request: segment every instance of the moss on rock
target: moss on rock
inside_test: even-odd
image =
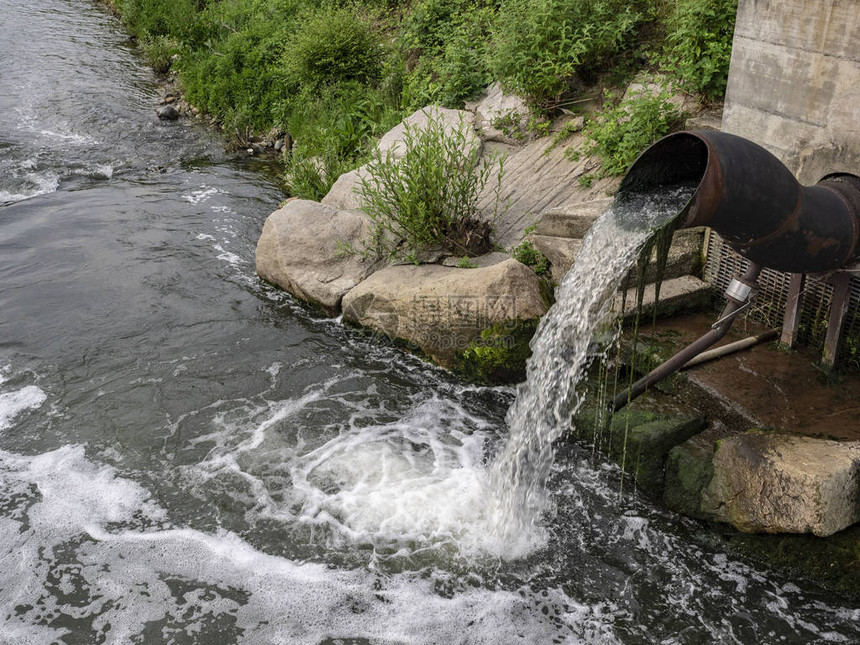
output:
[[[729,550],[788,575],[801,577],[824,588],[856,601],[860,600],[860,523],[828,537],[818,537],[806,534],[800,535],[761,535],[740,533],[722,525],[713,526]]]
[[[688,441],[671,449],[668,454],[665,471],[664,502],[668,508],[682,514],[694,517],[702,518],[702,493],[710,483],[713,476],[713,462],[714,444],[700,441]]]
[[[640,487],[651,496],[658,497],[663,494],[665,464],[671,450],[703,429],[704,421],[698,416],[667,417],[643,410],[625,409],[608,418],[592,408],[577,415],[574,421],[574,434],[583,440],[595,444],[599,450],[610,457],[632,476]]]
[[[539,318],[498,323],[482,331],[478,338],[474,339],[464,350],[457,352],[457,362],[454,371],[467,380],[480,383],[512,383],[522,381],[526,374],[526,361],[531,355],[530,343],[539,322]]]

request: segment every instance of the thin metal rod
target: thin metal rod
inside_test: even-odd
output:
[[[743,303],[730,297],[718,320],[718,324],[704,335],[683,349],[645,376],[634,383],[629,390],[618,394],[613,401],[613,411],[617,411],[645,392],[647,388],[662,380],[678,370],[693,358],[716,343],[725,336],[740,311],[746,307],[748,301]],[[754,284],[763,267],[755,263],[751,263],[741,280],[747,284]]]
[[[754,346],[774,339],[778,337],[780,333],[780,328],[775,328],[759,334],[752,336],[718,347],[702,352],[683,365],[681,369],[685,369],[750,348]]]

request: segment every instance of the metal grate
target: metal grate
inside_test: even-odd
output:
[[[833,288],[825,276],[807,276],[802,296],[799,336],[800,342],[822,352],[826,334]],[[790,277],[791,275],[765,268],[758,279],[760,289],[748,316],[752,319],[772,327],[778,327],[782,325]],[[750,263],[730,248],[715,232],[711,231],[708,240],[704,270],[704,279],[715,287],[721,295],[728,286],[732,278],[742,274]],[[860,276],[851,279],[850,304],[837,357],[837,366],[854,371],[860,371]]]

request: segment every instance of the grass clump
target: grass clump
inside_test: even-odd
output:
[[[589,74],[605,63],[606,59],[620,51],[634,39],[637,26],[645,16],[639,7],[648,3],[617,0],[504,0],[494,29],[492,49],[489,60],[490,69],[505,87],[528,97],[533,103],[546,106],[557,100],[571,88],[579,76]]]
[[[449,128],[432,112],[428,111],[426,125],[406,124],[402,147],[397,151],[375,152],[367,167],[368,177],[363,177],[357,190],[363,209],[372,219],[375,227],[375,239],[366,243],[367,251],[383,257],[416,261],[418,252],[435,247],[460,256],[472,257],[488,252],[490,248],[491,221],[481,217],[477,209],[478,198],[493,175],[497,196],[504,170],[503,158],[497,157],[482,164],[479,160],[479,139],[469,136],[470,128],[462,121],[458,127]],[[498,212],[498,199],[495,211],[490,217],[492,221]]]
[[[619,176],[624,174],[643,150],[681,124],[682,115],[676,106],[669,102],[669,94],[665,92],[654,94],[644,92],[626,99],[614,108],[605,111],[587,123],[584,129],[587,138],[587,142],[583,150],[577,151],[569,150],[570,156],[576,160],[581,154],[598,156],[601,160],[601,175]],[[590,184],[591,177],[586,177],[586,182]]]
[[[683,83],[686,88],[701,93],[710,99],[719,99],[725,92],[729,67],[738,0],[677,0],[666,21],[666,52],[660,59],[664,68],[672,71]]]

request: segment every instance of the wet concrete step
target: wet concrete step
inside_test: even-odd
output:
[[[691,275],[685,275],[676,278],[665,280],[661,284],[659,301],[656,306],[658,319],[682,313],[708,310],[712,309],[713,290],[707,283]],[[626,294],[619,293],[614,304],[616,311],[621,311],[623,305],[624,317],[635,315],[636,307],[636,288],[627,290]],[[656,288],[653,283],[646,286],[643,301],[643,315],[650,316],[654,313]]]
[[[699,229],[686,229],[676,233],[671,246],[667,263],[664,269],[664,280],[670,279],[689,274],[699,274],[702,260],[703,231]],[[545,235],[534,233],[530,238],[534,246],[548,259],[552,266],[551,275],[556,282],[560,282],[572,265],[582,246],[582,239]],[[657,267],[652,254],[652,259],[646,270],[645,280],[650,283],[656,279]]]
[[[582,239],[586,234],[596,219],[609,208],[613,201],[613,197],[608,197],[578,204],[553,208],[546,211],[536,225],[535,234],[556,237]]]

